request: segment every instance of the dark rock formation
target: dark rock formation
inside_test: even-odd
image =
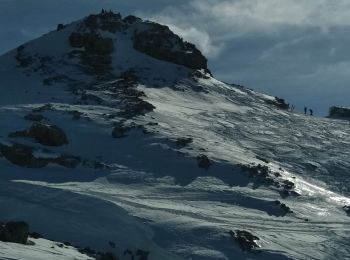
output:
[[[126,249],[123,254],[125,256],[130,256],[131,259],[146,260],[148,260],[148,257],[150,253],[149,251],[146,251],[139,249],[136,251],[135,252],[135,253],[131,250],[130,249]]]
[[[251,251],[257,248],[259,248],[259,246],[255,241],[259,240],[259,238],[251,234],[250,232],[246,231],[236,230],[235,232],[231,231],[229,233],[231,237],[240,247],[243,251]]]
[[[17,144],[13,144],[12,146],[3,144],[0,143],[0,155],[4,156],[7,160],[14,164],[22,167],[33,168],[41,168],[45,167],[48,163],[46,159],[37,158],[33,156],[33,150],[31,147],[23,145]]]
[[[208,72],[211,77],[212,75],[209,70],[194,70],[192,73],[192,78],[196,80],[197,79],[210,79],[210,77],[208,76]],[[198,83],[198,80],[197,81]]]
[[[202,154],[197,157],[198,166],[201,168],[208,170],[212,163],[210,162],[209,158],[205,155]]]
[[[123,125],[118,125],[116,126],[115,126],[112,132],[112,136],[115,138],[122,138],[127,136],[126,134],[129,130],[130,132],[130,128],[122,126]]]
[[[60,31],[64,29],[66,26],[63,24],[58,24],[57,27],[56,31]]]
[[[82,161],[80,157],[74,156],[64,155],[62,155],[56,158],[51,159],[50,162],[55,163],[62,166],[66,168],[76,168],[81,162]]]
[[[101,55],[108,55],[112,53],[114,49],[113,43],[112,39],[108,38],[103,38],[100,36],[96,34],[82,34],[77,32],[73,32],[70,36],[69,39],[70,45],[75,48],[82,48],[84,47],[86,52],[90,54]]]
[[[8,137],[12,138],[23,137],[29,137],[28,131],[26,130],[22,130],[24,131],[16,131],[9,134]]]
[[[130,16],[126,16],[123,20],[125,23],[132,24],[136,22],[137,21],[142,21],[142,19],[132,15],[128,15]]]
[[[282,203],[278,200],[276,200],[275,203],[276,205],[280,206],[281,209],[287,213],[293,213],[293,212],[286,204]]]
[[[290,209],[291,208],[286,205],[287,204],[281,203],[281,205],[280,205],[282,210],[283,210],[288,213],[292,213],[293,211]]]
[[[74,48],[83,48],[83,50],[79,51],[77,55],[80,59],[82,64],[82,70],[86,73],[90,75],[103,76],[108,76],[112,69],[111,65],[112,63],[111,54],[114,50],[113,40],[109,38],[103,38],[99,35],[92,32],[90,33],[84,33],[73,32],[69,38],[70,45]]]
[[[135,257],[133,252],[129,249],[126,249],[123,254],[125,256],[130,256],[132,260],[133,258],[134,260],[134,256]]]
[[[284,180],[286,181],[283,181],[283,185],[286,190],[290,190],[294,188],[295,186],[296,185],[292,182],[288,180]]]
[[[33,168],[42,168],[46,166],[50,163],[56,164],[68,168],[75,168],[83,161],[80,157],[68,155],[61,155],[57,157],[48,158],[34,157],[34,148],[24,145],[15,143],[11,145],[0,144],[0,156],[4,157],[9,161],[14,164],[22,167]]]
[[[101,258],[102,253],[99,254],[94,250],[89,247],[83,247],[85,248],[80,248],[79,251],[80,253],[85,254],[92,257],[95,257],[95,259],[99,259],[95,256],[99,255]]]
[[[26,68],[34,62],[34,58],[28,55],[24,52],[25,47],[22,45],[17,48],[15,58],[16,59],[18,63],[18,67]]]
[[[329,109],[329,117],[338,118],[345,118],[350,119],[350,108],[343,107],[339,107],[333,106]]]
[[[180,147],[184,147],[193,142],[193,139],[191,138],[178,138],[176,141],[176,145]]]
[[[131,103],[132,109],[133,110],[129,110],[129,113],[125,113],[125,116],[129,117],[133,117],[137,115],[144,115],[149,112],[153,111],[156,108],[152,104],[139,98],[136,98],[134,103],[132,105]]]
[[[54,109],[53,105],[51,104],[47,104],[43,105],[39,107],[32,109],[33,114],[34,113],[38,113],[48,111],[53,111]]]
[[[112,33],[115,33],[123,28],[124,28],[124,23],[122,19],[122,17],[120,13],[113,13],[112,11],[108,11],[102,10],[103,11],[99,14],[95,15],[90,15],[86,18],[84,19],[84,23],[86,27],[87,27],[93,32],[98,29]]]
[[[258,160],[263,161],[263,162],[268,164],[270,162],[268,160],[260,156],[256,156],[256,157]]]
[[[285,99],[277,97],[275,97],[275,100],[270,100],[268,99],[264,101],[269,104],[270,104],[282,109],[287,110],[289,109],[289,105],[290,104],[286,103]]]
[[[101,256],[97,259],[102,260],[118,260],[119,258],[114,254],[110,252],[105,253],[101,254]]]
[[[76,48],[80,48],[84,47],[85,41],[84,35],[76,32],[74,32],[70,35],[69,40],[71,47]]]
[[[135,31],[133,44],[135,49],[146,54],[158,59],[170,62],[187,67],[191,69],[207,69],[207,60],[197,48],[193,44],[183,41],[180,37],[175,34],[166,26],[161,25],[154,23],[148,26],[150,28],[142,31]]]
[[[0,226],[0,241],[7,242],[15,243],[26,244],[29,234],[29,226],[27,223],[23,222],[9,222],[4,225]]]
[[[30,129],[29,128],[28,135],[29,137],[33,137],[35,140],[41,144],[49,146],[60,146],[68,143],[68,140],[66,135],[64,131],[60,128],[58,126],[40,123],[34,123]]]
[[[241,168],[243,172],[248,172],[250,175],[250,177],[254,177],[258,178],[265,179],[268,177],[269,177],[269,168],[266,166],[259,164],[257,165],[241,165]]]
[[[30,234],[29,232],[29,237],[36,239],[43,238],[43,237],[40,233],[36,232],[31,232]]]
[[[86,39],[85,45],[84,43],[85,49],[85,51],[90,54],[103,55],[108,55],[112,53],[114,49],[113,43],[112,39],[108,38],[104,38],[98,37],[94,35],[87,35],[85,41]]]
[[[293,196],[301,196],[295,190],[295,184],[291,181],[282,179],[281,173],[276,171],[272,171],[269,167],[265,165],[257,164],[257,165],[253,163],[245,165],[241,164],[239,165],[242,171],[248,173],[250,178],[254,179],[254,189],[262,185],[272,187],[276,187],[280,193],[282,197]],[[280,168],[281,172],[283,170]]]
[[[137,259],[142,260],[148,260],[148,257],[150,253],[149,251],[146,251],[139,249],[136,251],[136,256],[140,257]]]

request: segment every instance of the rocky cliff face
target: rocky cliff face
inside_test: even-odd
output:
[[[149,55],[155,58],[167,61],[187,67],[193,69],[207,69],[207,60],[196,47],[192,44],[184,41],[180,37],[176,35],[166,26],[160,25],[152,22],[147,30],[139,31],[135,31],[133,45],[135,49],[139,51]]]

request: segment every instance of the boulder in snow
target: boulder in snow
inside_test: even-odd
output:
[[[115,126],[112,132],[112,136],[115,138],[122,138],[127,136],[126,134],[130,129],[130,128],[122,126],[123,125],[117,125],[119,126]]]
[[[80,157],[74,156],[64,155],[62,155],[56,158],[51,160],[51,162],[52,162],[67,168],[76,168],[81,162],[82,161]]]
[[[251,251],[254,249],[259,248],[259,245],[255,242],[260,239],[247,231],[236,230],[235,232],[231,231],[229,233],[231,237],[240,247],[243,251]]]
[[[193,139],[191,138],[178,138],[176,141],[176,145],[180,147],[184,147],[193,142]]]
[[[15,243],[26,244],[29,234],[29,226],[27,223],[23,222],[9,222],[0,227],[0,241],[7,242]]]
[[[34,123],[28,132],[28,136],[33,137],[35,140],[41,144],[49,146],[61,146],[68,143],[68,139],[65,133],[62,129],[55,125],[46,124],[40,123]]]
[[[212,163],[210,162],[209,158],[205,155],[202,154],[197,157],[198,166],[201,168],[208,170]]]
[[[19,144],[8,145],[2,144],[0,142],[0,155],[4,156],[7,160],[14,164],[22,167],[33,168],[40,168],[45,167],[48,163],[48,161],[44,159],[34,157],[33,153],[33,149],[31,147]]]

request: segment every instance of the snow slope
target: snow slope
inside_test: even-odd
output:
[[[77,250],[70,246],[66,246],[62,244],[55,242],[43,239],[35,239],[31,238],[30,241],[31,245],[22,245],[11,243],[0,243],[0,253],[1,251],[0,259],[5,260],[25,259],[28,260],[45,260],[49,259],[56,260],[66,259],[75,260],[86,260],[93,259],[86,255],[79,253]]]
[[[62,30],[52,32],[25,45],[22,55],[34,57],[30,65],[18,67],[17,49],[0,57],[0,143],[8,145],[18,143],[33,147],[37,158],[53,158],[67,154],[81,157],[83,162],[75,168],[67,168],[51,163],[43,168],[26,168],[13,164],[4,157],[0,158],[1,179],[0,184],[1,221],[25,220],[37,231],[54,240],[70,242],[81,247],[89,246],[100,251],[112,251],[123,259],[130,259],[123,253],[127,248],[134,252],[139,249],[151,252],[148,259],[350,259],[350,218],[342,207],[350,204],[350,132],[348,122],[307,116],[283,110],[272,104],[276,99],[242,87],[221,82],[212,77],[205,69],[196,70],[155,58],[135,50],[132,43],[134,32],[152,27],[152,23],[137,20],[125,29],[112,33],[99,29],[98,34],[113,39],[114,51],[111,55],[112,64],[108,74],[90,74],[82,69],[84,65],[79,57],[69,58],[74,50],[69,44],[69,34],[79,29],[85,31],[82,20],[71,24]],[[8,137],[9,133],[30,128],[32,122],[25,119],[32,111],[45,117],[45,121],[63,128],[70,142],[62,147],[47,147],[30,138]],[[245,251],[228,235],[231,230],[246,230],[258,237],[259,248],[249,252]],[[35,254],[20,246],[14,248],[0,245],[0,252],[10,259]],[[123,90],[125,84],[132,87],[132,92],[143,93],[140,99],[156,108],[145,111],[137,111],[141,101]],[[127,130],[124,138],[112,138],[112,130],[121,124]],[[207,169],[199,167],[198,157],[205,154],[212,164]],[[243,169],[255,169],[259,166],[269,168],[267,175]],[[65,79],[44,85],[46,79],[63,75]],[[192,142],[183,147],[176,142],[182,138],[192,138]],[[277,204],[277,200],[289,207],[289,211]],[[61,259],[71,259],[68,251]],[[131,80],[122,75],[126,72],[131,76]],[[45,62],[42,57],[52,57]],[[94,167],[98,163],[105,167]],[[117,246],[111,247],[111,241]]]

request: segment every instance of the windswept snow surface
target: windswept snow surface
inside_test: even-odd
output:
[[[87,255],[79,253],[76,249],[70,246],[66,246],[60,243],[55,242],[44,239],[35,239],[31,238],[29,244],[30,245],[22,245],[11,243],[4,243],[0,242],[0,253],[1,251],[0,260],[19,260],[23,259],[28,260],[59,260],[63,259],[72,260],[92,260],[93,258],[87,256]]]
[[[282,110],[270,104],[274,98],[237,86],[225,84],[202,72],[204,77],[190,76],[187,68],[151,58],[132,49],[128,41],[129,34],[116,35],[115,45],[118,51],[113,58],[114,81],[96,83],[91,76],[80,75],[78,60],[60,68],[61,72],[78,81],[83,86],[96,86],[94,94],[104,101],[99,104],[81,104],[67,88],[66,82],[49,86],[41,85],[46,75],[34,72],[26,76],[26,70],[15,66],[15,50],[0,58],[0,87],[0,140],[2,144],[20,143],[34,147],[36,157],[50,158],[63,154],[78,156],[89,162],[97,161],[106,164],[109,168],[97,169],[80,165],[74,170],[51,164],[44,168],[34,169],[15,166],[4,158],[0,158],[1,179],[0,186],[1,221],[22,220],[28,221],[33,229],[54,240],[67,241],[82,247],[89,246],[100,251],[112,251],[123,259],[130,259],[122,253],[128,248],[134,251],[141,249],[150,252],[149,259],[186,259],[201,260],[224,259],[350,259],[350,219],[342,207],[350,204],[350,127],[348,122],[307,116]],[[156,107],[152,112],[126,119],[118,115],[124,100],[109,99],[108,90],[121,72],[137,66],[138,89],[146,94],[143,99]],[[63,128],[70,143],[60,147],[46,147],[29,138],[9,138],[8,133],[29,128],[31,124],[24,116],[48,103],[51,108],[40,112],[49,122]],[[53,32],[27,45],[28,53],[43,53],[61,59],[70,49],[65,40],[77,24],[73,23],[61,32]],[[240,164],[246,165],[251,163],[265,165],[278,174],[275,178],[278,183],[289,181],[294,183],[293,195],[285,196],[279,185],[269,185],[241,170]],[[228,234],[230,230],[246,230],[258,237],[259,248],[251,252],[243,251]],[[0,244],[0,253],[11,259],[35,259],[23,256],[36,253],[37,248],[27,253],[27,247],[16,247]],[[111,136],[114,125],[121,121],[128,125],[143,126],[132,128],[124,138],[116,139]],[[197,155],[207,155],[212,164],[208,169],[198,168]],[[51,49],[40,48],[48,42],[57,42],[61,46],[53,55]],[[176,145],[177,138],[192,138],[193,142],[184,147]],[[275,203],[276,199],[285,204],[294,212],[287,212]],[[80,120],[72,120],[72,110],[81,114]],[[71,259],[72,255],[68,252],[59,259]],[[115,248],[110,245],[111,240],[116,244]]]

